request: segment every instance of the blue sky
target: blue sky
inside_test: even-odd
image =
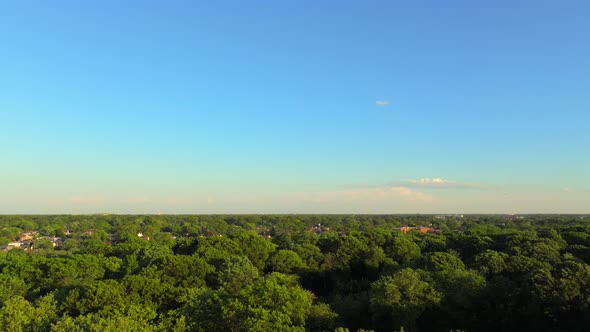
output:
[[[586,1],[311,1],[5,1],[0,4],[0,213],[155,213],[507,213],[548,212],[590,213],[590,4]]]

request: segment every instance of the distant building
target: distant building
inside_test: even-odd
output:
[[[412,230],[416,230],[422,233],[439,233],[443,231],[441,230],[435,229],[431,227],[425,227],[419,226],[415,227],[409,226],[403,226],[399,228],[395,228],[395,230],[399,230],[401,232],[405,234]]]
[[[405,234],[406,232],[407,234],[410,230],[415,229],[415,227],[407,226],[401,226],[403,227],[396,228],[393,230],[397,230]]]
[[[53,247],[56,247],[61,245],[63,241],[61,238],[57,237],[53,237],[45,236],[44,239],[51,241]]]
[[[7,249],[18,248],[22,248],[22,242],[20,241],[12,241],[14,242],[9,242],[7,246],[9,248]]]
[[[32,231],[30,232],[23,232],[20,237],[19,240],[20,241],[26,241],[31,240],[36,236],[38,235],[38,232]]]
[[[96,232],[96,229],[90,229],[86,230],[83,234],[85,236],[90,236]]]
[[[324,232],[330,232],[330,227],[323,226],[320,224],[318,224],[314,226],[309,229],[314,233],[320,235]]]
[[[443,231],[439,230],[429,227],[422,227],[418,230],[422,233],[438,233]]]

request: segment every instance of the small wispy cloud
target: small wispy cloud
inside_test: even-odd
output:
[[[455,182],[446,179],[440,178],[419,178],[421,179],[413,180],[408,180],[409,183],[421,185],[445,185]]]
[[[51,205],[96,205],[103,204],[108,202],[107,198],[102,196],[84,195],[77,195],[73,196],[57,198],[52,198],[47,202]]]
[[[484,189],[488,187],[480,183],[463,182],[445,179],[443,178],[421,178],[419,179],[414,179],[402,181],[393,182],[392,185],[398,185],[411,187],[428,188],[436,188],[459,189]]]
[[[375,101],[375,103],[377,106],[385,106],[390,104],[390,101],[388,100],[379,100]]]
[[[144,204],[151,203],[152,201],[150,198],[141,196],[137,196],[139,197],[130,197],[126,199],[123,200],[123,203],[130,204]]]
[[[413,201],[417,201],[428,202],[433,201],[434,197],[428,194],[414,190],[410,188],[406,187],[392,187],[389,189],[397,193],[400,197]]]
[[[423,202],[430,202],[434,200],[433,196],[407,187],[399,186],[383,186],[381,187],[374,187],[358,188],[346,190],[305,193],[300,193],[296,196],[301,200],[316,203],[332,203],[336,202],[345,203],[375,202],[384,201],[400,201]]]

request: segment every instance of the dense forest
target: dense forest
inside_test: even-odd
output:
[[[0,330],[6,331],[412,331],[583,331],[590,325],[590,217],[545,215],[265,215],[149,215],[69,215],[65,216],[0,216]]]

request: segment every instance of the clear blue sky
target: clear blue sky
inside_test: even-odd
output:
[[[0,213],[155,213],[452,213],[590,212],[590,1],[455,1],[2,1],[0,10]]]

